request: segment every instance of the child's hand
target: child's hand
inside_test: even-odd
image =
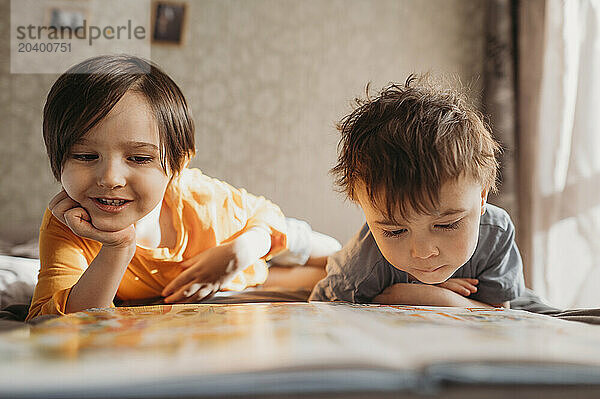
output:
[[[476,292],[477,292],[477,288],[478,280],[469,278],[451,278],[446,281],[439,284],[434,284],[437,286],[448,289],[456,293],[466,297]]]
[[[133,225],[128,226],[125,230],[113,232],[102,231],[93,226],[91,218],[88,212],[69,196],[63,188],[50,202],[48,207],[54,216],[60,221],[67,226],[78,236],[95,240],[107,246],[116,247],[128,247],[135,243],[135,229]]]
[[[165,298],[165,302],[196,302],[210,297],[220,290],[222,286],[230,281],[240,269],[249,265],[241,263],[232,243],[227,243],[206,250],[195,256],[181,263],[185,270],[175,278],[163,289],[162,294]]]

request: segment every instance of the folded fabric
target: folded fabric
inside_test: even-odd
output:
[[[37,282],[37,276],[39,269],[39,260],[12,256],[0,255],[0,309],[3,309],[9,305],[19,303],[30,304],[35,286]]]

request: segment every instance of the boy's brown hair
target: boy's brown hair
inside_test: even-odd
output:
[[[184,96],[174,81],[156,65],[149,61],[130,55],[104,56],[90,58],[70,68],[57,79],[47,97],[43,117],[43,135],[52,171],[56,179],[60,181],[62,167],[73,145],[106,116],[127,91],[131,91],[141,94],[146,98],[158,127],[160,142],[160,161],[165,172],[169,171],[175,174],[181,171],[185,163],[195,152],[194,141],[194,124]]]
[[[337,124],[341,139],[338,146],[338,163],[331,170],[340,189],[352,200],[356,201],[356,190],[358,185],[363,185],[373,205],[389,219],[393,221],[397,210],[405,220],[412,211],[419,213],[429,213],[437,207],[440,189],[444,183],[458,178],[462,175],[473,178],[487,190],[495,191],[498,164],[496,156],[500,149],[478,112],[469,105],[458,90],[441,88],[428,77],[411,75],[403,85],[392,84],[384,88],[374,99],[367,96],[366,100],[356,99],[356,109]]]

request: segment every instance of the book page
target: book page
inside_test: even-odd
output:
[[[46,321],[37,325],[0,334],[0,392],[46,392],[53,387],[75,390],[101,389],[109,380],[113,386],[139,385],[190,377],[197,385],[214,377],[307,370],[317,373],[326,370],[377,370],[413,374],[433,365],[448,362],[495,362],[572,364],[600,367],[600,328],[516,310],[364,305],[333,303],[261,303],[226,305],[215,304],[169,305],[89,310]]]

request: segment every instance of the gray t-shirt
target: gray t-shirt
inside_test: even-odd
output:
[[[477,245],[472,257],[453,274],[452,278],[478,278],[477,292],[468,297],[489,304],[497,304],[514,299],[525,290],[522,267],[522,262],[519,251],[514,240],[514,226],[508,214],[501,208],[486,203],[486,211],[480,219],[479,236]],[[310,301],[344,301],[356,303],[368,303],[390,285],[409,282],[408,274],[393,267],[382,255],[366,223],[355,237],[348,242],[338,253],[330,257],[327,264],[327,276],[316,285],[310,297]]]

